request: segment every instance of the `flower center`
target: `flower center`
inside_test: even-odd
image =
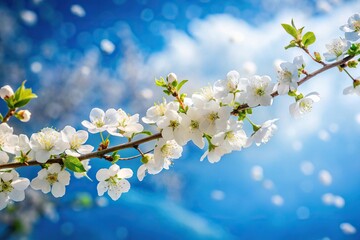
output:
[[[302,101],[299,105],[301,109],[305,112],[310,112],[312,110],[312,106],[311,102],[306,101]]]
[[[211,112],[213,113],[209,114],[209,119],[212,123],[213,122],[218,119],[219,119],[219,117],[218,112]]]
[[[281,74],[281,79],[284,81],[282,82],[290,83],[292,78],[292,73],[288,71],[282,71]]]
[[[97,128],[103,127],[105,124],[103,120],[101,119],[97,119],[94,123]]]
[[[54,142],[56,141],[57,137],[55,134],[51,133],[43,134],[45,133],[40,133],[40,136],[39,141],[42,145],[46,151],[50,151],[55,145]]]
[[[190,125],[191,129],[199,129],[199,122],[194,120],[191,120],[191,121]]]
[[[170,120],[169,127],[171,127],[174,131],[175,129],[176,128],[181,124],[176,120]]]
[[[10,192],[14,189],[13,188],[11,184],[11,182],[5,182],[5,181],[0,185],[1,187],[0,192]]]
[[[266,93],[265,92],[263,88],[259,88],[255,89],[255,91],[256,95],[261,96],[262,96]]]
[[[49,173],[46,179],[50,184],[55,184],[53,183],[57,182],[58,178],[58,173],[52,173],[54,174]]]
[[[360,32],[360,20],[359,20],[357,21],[356,21],[353,23],[355,31],[356,32]]]
[[[73,137],[70,144],[71,145],[71,149],[73,150],[77,150],[81,145],[82,141],[82,139],[81,139],[77,136],[76,135],[74,136]]]

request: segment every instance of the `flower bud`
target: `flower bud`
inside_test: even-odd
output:
[[[23,122],[27,122],[29,121],[31,116],[31,112],[27,110],[21,110],[16,113],[16,117],[21,121]]]
[[[170,73],[169,75],[168,73],[167,80],[170,84],[175,81],[177,81],[177,77],[175,73]]]
[[[0,96],[2,99],[6,99],[9,98],[14,95],[14,91],[13,90],[9,85],[7,85],[3,86],[0,90]]]

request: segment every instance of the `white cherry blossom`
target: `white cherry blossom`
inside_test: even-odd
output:
[[[138,123],[139,119],[139,114],[136,114],[131,116],[121,109],[116,110],[114,109],[110,109],[106,111],[111,115],[115,115],[116,117],[116,125],[113,126],[108,128],[108,131],[111,135],[130,138],[136,133],[142,132],[144,128],[143,127],[142,125]]]
[[[141,160],[143,164],[138,168],[137,172],[137,176],[140,182],[141,181],[142,181],[147,173],[150,174],[157,174],[163,169],[161,169],[158,167],[153,154],[145,154]]]
[[[258,127],[257,131],[256,131],[249,137],[247,142],[246,147],[250,146],[254,141],[256,145],[260,147],[261,143],[267,143],[272,136],[275,130],[276,131],[277,130],[277,126],[274,123],[279,119],[272,119],[274,120],[269,120],[265,122],[260,126]]]
[[[90,133],[97,133],[105,131],[110,127],[112,127],[117,124],[117,116],[116,112],[107,110],[106,113],[101,109],[97,108],[93,108],[90,113],[89,118],[90,118],[90,122],[86,120],[82,121],[82,125],[87,128]]]
[[[277,92],[281,95],[288,94],[289,90],[293,91],[297,89],[298,85],[297,83],[299,79],[298,74],[298,68],[295,64],[288,62],[284,62],[280,64],[280,68],[278,72],[278,79]]]
[[[6,123],[1,123],[0,126],[0,152],[3,151],[9,153],[14,154],[16,144],[18,143],[18,136],[14,135],[13,132],[13,128],[11,127]]]
[[[358,40],[360,37],[360,14],[358,13],[357,13],[353,15],[348,19],[348,24],[346,24],[340,27],[340,30],[344,31],[346,40],[353,41],[353,42]]]
[[[6,207],[9,201],[10,200],[17,201],[15,202],[23,201],[25,197],[25,195],[24,190],[29,186],[30,182],[27,178],[25,178],[19,177],[19,174],[14,170],[9,171],[11,172],[0,172],[0,210]]]
[[[31,187],[35,190],[40,190],[45,194],[50,192],[51,190],[52,195],[57,198],[60,197],[64,196],[66,190],[65,186],[69,185],[70,181],[70,173],[68,172],[64,169],[62,169],[61,165],[57,163],[55,163],[50,165],[47,169],[45,168],[39,171],[37,177],[32,180],[31,183]]]
[[[34,152],[36,160],[37,161],[41,163],[45,163],[52,155],[57,155],[64,152],[65,150],[69,148],[69,144],[68,142],[64,142],[62,138],[61,133],[51,128],[45,128],[40,131],[40,132],[32,134],[31,138],[30,139],[30,145],[32,149]]]
[[[273,100],[273,98],[271,94],[274,90],[274,83],[271,83],[271,78],[268,76],[261,76],[255,75],[248,80],[247,93],[247,102],[250,107],[254,107],[258,105],[267,106],[271,105]]]
[[[328,51],[329,52],[324,53],[325,60],[329,62],[334,61],[342,60],[347,51],[350,47],[351,46],[350,42],[344,39],[340,38],[341,39],[333,39],[331,43],[325,45]]]
[[[192,140],[194,144],[200,148],[201,149],[205,146],[205,142],[203,136],[203,131],[200,130],[200,123],[203,119],[203,117],[198,109],[194,107],[190,107],[187,112],[186,114],[181,114],[182,118],[182,120],[181,124],[183,127],[183,133],[182,133],[187,140]]]
[[[203,161],[207,156],[207,158],[210,163],[214,163],[219,162],[221,158],[223,155],[231,152],[230,150],[223,146],[219,146],[213,145],[201,156],[200,161]]]
[[[213,101],[216,99],[215,95],[216,93],[211,85],[200,89],[200,92],[192,94],[192,101],[195,107],[197,107],[201,109],[206,104],[211,101]]]
[[[306,95],[306,96],[299,100],[294,103],[292,103],[289,107],[290,114],[296,119],[300,118],[301,117],[305,114],[311,111],[313,103],[318,102],[320,99],[320,97],[318,93],[317,92],[313,92]]]
[[[154,153],[154,164],[152,164],[153,171],[161,171],[163,168],[168,169],[172,159],[177,159],[181,157],[183,149],[178,143],[174,140],[167,141],[163,139],[159,139],[156,144],[155,146]]]
[[[81,154],[85,154],[89,153],[93,151],[94,147],[90,145],[82,145],[87,141],[88,137],[88,133],[84,130],[80,130],[76,131],[75,128],[74,128],[70,126],[66,126],[61,132],[62,140],[67,143],[69,144],[69,149],[65,150],[65,153],[69,155],[77,157],[81,155]]]
[[[246,145],[247,139],[246,133],[245,132],[242,128],[242,124],[238,121],[232,119],[230,120],[229,120],[225,131],[224,132],[220,132],[214,135],[211,140],[212,143],[217,146],[221,146],[228,150],[228,151],[239,150]]]
[[[188,140],[185,135],[184,132],[185,130],[183,125],[181,124],[182,118],[177,111],[169,110],[165,113],[164,118],[163,118],[157,122],[157,126],[161,129],[162,129],[161,133],[164,139],[167,140],[171,140],[175,139],[176,142],[181,146],[186,144]]]
[[[109,169],[102,168],[96,173],[96,178],[99,182],[97,186],[98,195],[103,196],[105,192],[109,192],[108,193],[112,200],[116,200],[120,198],[121,194],[128,192],[130,188],[130,184],[126,178],[131,178],[133,174],[132,170],[128,168],[124,168],[120,169],[120,168],[117,164],[113,164]]]
[[[173,102],[167,103],[165,99],[164,99],[162,103],[158,104],[148,109],[146,113],[146,117],[143,117],[142,120],[145,123],[150,124],[154,124],[156,123],[164,117],[166,111],[169,110],[177,111],[179,108],[179,103]]]
[[[228,119],[232,110],[232,108],[227,106],[224,106],[220,107],[219,103],[215,102],[216,101],[211,101],[204,105],[203,109],[199,109],[200,114],[202,115],[202,119],[200,122],[200,130],[203,132],[207,134],[212,135],[226,128],[227,122]]]
[[[20,134],[18,138],[18,142],[16,145],[14,153],[15,153],[15,159],[22,160],[27,160],[25,161],[33,160],[35,157],[34,151],[32,151],[29,138],[25,135],[24,134]]]

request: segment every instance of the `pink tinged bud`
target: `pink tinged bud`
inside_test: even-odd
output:
[[[12,97],[10,96],[14,95],[14,91],[13,90],[9,85],[7,85],[3,86],[0,90],[0,96],[2,99],[6,99]]]
[[[27,122],[29,121],[31,116],[31,112],[27,110],[21,110],[17,112],[16,116],[19,120],[23,122]]]
[[[177,81],[177,77],[175,73],[170,73],[169,75],[168,73],[167,80],[170,84],[171,83],[175,81]]]

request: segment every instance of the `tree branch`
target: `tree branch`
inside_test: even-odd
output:
[[[78,160],[84,160],[94,158],[102,158],[107,154],[116,151],[129,148],[132,148],[141,144],[157,139],[162,138],[161,133],[157,133],[152,135],[135,141],[122,144],[111,147],[108,148],[100,151],[96,151],[88,154],[81,155]],[[0,164],[0,169],[6,169],[22,167],[28,166],[32,166],[46,164],[58,163],[61,164],[63,163],[62,158],[55,158],[53,159],[49,159],[44,163],[40,163],[35,160],[27,161],[29,162],[21,163],[17,162],[13,163]],[[121,158],[118,160],[130,160],[134,158],[135,157],[131,157],[127,158]]]
[[[327,64],[321,68],[309,74],[308,74],[304,77],[297,83],[298,85],[299,86],[303,84],[312,78],[321,73],[330,69],[341,65],[346,63],[346,62],[350,60],[355,56],[348,56],[343,59],[338,61],[331,64]],[[232,115],[236,115],[240,113],[240,111],[244,110],[248,108],[249,108],[248,104],[243,104],[239,106],[231,112]],[[280,94],[276,91],[271,94],[271,95],[273,98],[279,95]],[[261,105],[258,105],[254,107],[257,107]]]

